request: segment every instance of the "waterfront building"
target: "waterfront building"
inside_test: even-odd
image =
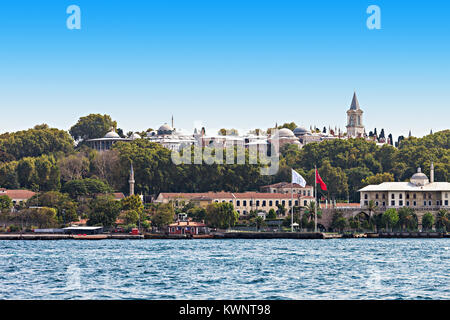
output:
[[[205,234],[209,233],[209,228],[207,228],[206,224],[200,222],[188,221],[178,221],[169,225],[168,230],[169,234],[174,235],[192,235]]]
[[[450,208],[450,183],[446,182],[434,182],[434,165],[431,163],[430,172],[430,179],[418,168],[417,172],[411,177],[409,182],[385,182],[378,185],[369,185],[359,190],[361,197],[361,207],[364,208],[369,205],[369,201],[373,200],[378,207],[383,208],[394,208],[407,207],[418,210],[427,210],[434,211],[443,208],[447,209]]]
[[[205,193],[160,193],[155,202],[158,203],[172,203],[177,207],[182,207],[189,202],[198,203],[200,202],[202,207],[206,207],[209,203],[223,203],[227,202],[232,203],[236,211],[242,216],[248,215],[252,211],[260,211],[269,212],[270,209],[279,210],[278,205],[282,205],[286,209],[285,216],[290,212],[292,206],[307,206],[310,202],[315,200],[313,196],[304,196],[298,193],[293,195],[293,202],[291,198],[291,194],[283,193],[271,193],[249,192],[238,193],[224,192],[207,192]]]

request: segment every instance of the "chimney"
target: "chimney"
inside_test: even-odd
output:
[[[434,166],[433,162],[431,162],[430,171],[430,183],[434,183]]]

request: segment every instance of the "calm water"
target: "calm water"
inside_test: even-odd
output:
[[[449,257],[450,253],[450,239],[348,239],[341,240],[156,240],[128,241],[112,240],[90,241],[0,241],[0,299],[450,299]]]

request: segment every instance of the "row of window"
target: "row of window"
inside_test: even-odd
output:
[[[272,201],[272,200],[267,201],[265,200],[259,201],[261,200],[256,200],[254,203],[253,200],[248,201],[248,203],[247,200],[236,200],[236,207],[241,207],[241,202],[243,207],[247,207],[247,203],[251,208],[252,206],[261,207],[266,207],[268,202],[269,207],[277,206],[280,204],[284,206],[286,206],[287,203],[289,207],[293,205],[292,204],[291,200],[287,201],[282,199],[281,203],[279,200]],[[294,202],[294,206],[298,206],[299,204],[299,200],[295,200]],[[305,201],[304,199],[303,205],[305,206],[308,204],[306,199]],[[233,200],[229,200],[230,203],[233,203]],[[215,200],[216,204],[220,200]],[[222,202],[227,202],[224,200],[222,200]]]
[[[446,206],[450,205],[448,200],[443,201],[437,200],[436,202],[436,206],[442,206],[443,204]],[[431,206],[433,205],[432,201],[423,201],[423,206]],[[417,202],[413,200],[412,204],[413,208],[417,206]],[[394,200],[391,201],[391,206],[395,206],[396,205],[396,201]],[[403,206],[404,204],[403,200],[399,200],[399,206]],[[409,206],[411,205],[410,201],[406,201],[406,206],[410,207]],[[368,206],[369,201],[364,201],[364,205],[367,206]],[[386,202],[382,202],[382,207],[386,206]],[[381,204],[379,202],[375,202],[375,205],[378,206]]]
[[[430,193],[426,194],[425,192],[423,195],[423,199],[432,199],[432,194]],[[395,193],[391,194],[391,199],[395,199]],[[403,195],[401,192],[399,195],[399,199],[403,199]],[[406,199],[410,199],[410,195],[408,192],[406,195]],[[368,198],[368,194],[365,194],[364,197],[365,200],[369,199]],[[379,194],[375,194],[375,199],[379,199]],[[417,196],[414,192],[413,197],[413,199],[417,199]],[[444,198],[448,198],[448,193],[446,193]],[[382,199],[385,199],[385,194],[382,194]]]

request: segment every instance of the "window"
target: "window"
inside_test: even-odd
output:
[[[378,199],[379,199],[379,195],[377,193],[375,198]]]
[[[289,202],[289,207],[293,206],[292,205],[292,201],[290,199],[289,201],[288,204]]]
[[[273,206],[273,201],[271,199],[269,202],[269,206]]]
[[[237,200],[236,203],[237,206],[240,206],[240,200]]]
[[[368,201],[364,201],[364,205],[367,206],[368,205]]]
[[[426,200],[425,202],[424,200],[424,206],[428,205],[427,204]]]
[[[262,202],[262,206],[265,207],[266,206],[266,202],[264,199]]]
[[[249,202],[249,206],[253,206],[253,200],[250,200]]]
[[[406,199],[410,199],[410,195],[408,194],[406,194]]]
[[[432,206],[432,201],[429,201],[429,206]]]
[[[295,206],[298,206],[299,202],[298,200],[295,200]]]
[[[376,204],[377,207],[379,204],[379,202],[374,203]]]
[[[395,194],[392,194],[391,197],[391,199],[395,199]]]
[[[311,191],[308,191],[308,196],[311,196]]]
[[[383,194],[382,197],[382,199],[385,199],[385,194]]]
[[[368,194],[365,194],[364,197],[364,199],[368,199]]]
[[[386,202],[383,202],[383,207],[387,206],[386,205]]]
[[[445,198],[448,198],[448,193],[446,193],[445,196]]]
[[[258,200],[256,200],[256,206],[259,207],[260,203],[260,201]]]
[[[417,206],[417,204],[415,200],[413,203],[413,206]]]
[[[276,199],[275,205],[278,206],[279,205],[279,201],[277,200]]]
[[[399,199],[403,199],[403,194],[399,194]]]
[[[403,206],[403,201],[401,200],[399,200],[399,206]]]
[[[304,206],[307,206],[307,202],[308,201],[304,200]],[[448,201],[447,200],[447,202],[448,202]]]
[[[448,200],[445,200],[445,206],[448,206],[448,202],[449,204]]]
[[[285,206],[286,204],[285,200],[282,200],[282,205]]]
[[[406,206],[410,206],[410,202],[408,201],[406,201]]]
[[[395,201],[391,201],[391,206],[395,206]]]
[[[245,200],[243,200],[243,206],[247,206],[247,201]]]
[[[414,200],[415,198],[416,200],[416,196],[417,197],[415,193],[413,195]]]

